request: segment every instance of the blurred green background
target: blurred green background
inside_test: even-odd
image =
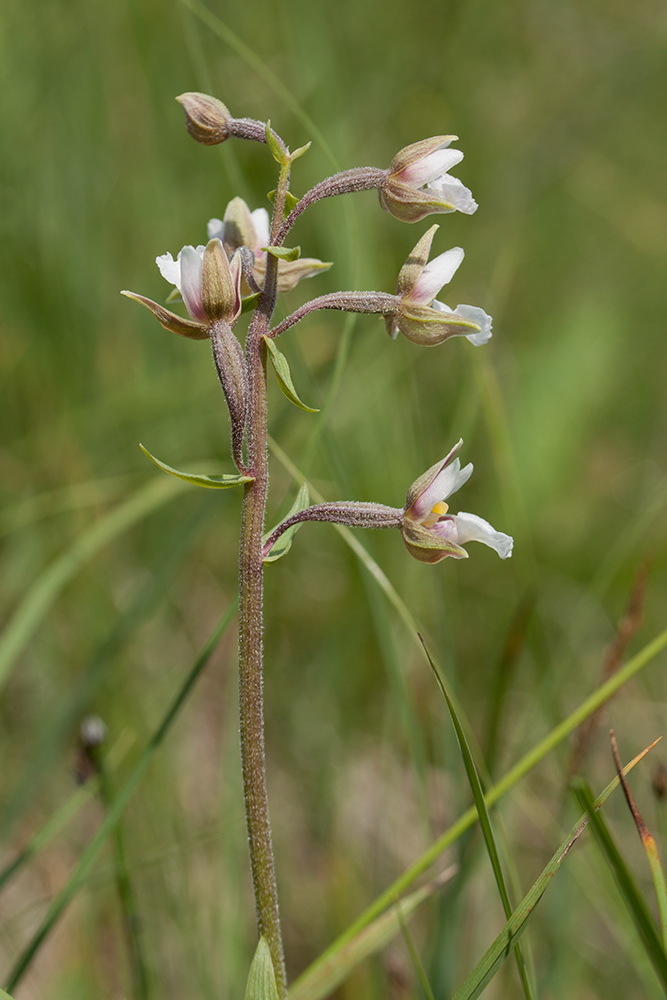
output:
[[[374,193],[320,203],[294,229],[305,254],[336,262],[331,272],[300,285],[278,306],[284,316],[308,297],[341,288],[394,290],[398,269],[429,222],[440,221],[433,252],[463,245],[467,258],[443,298],[480,305],[494,315],[494,339],[480,350],[460,339],[430,350],[388,339],[378,318],[319,314],[288,333],[283,346],[302,397],[323,414],[305,415],[271,386],[271,432],[326,498],[373,499],[400,507],[409,484],[461,437],[476,474],[454,503],[516,536],[511,563],[471,545],[469,561],[424,566],[408,558],[397,532],[358,535],[420,623],[468,715],[496,778],[594,689],[641,563],[649,564],[643,624],[630,649],[638,649],[665,626],[666,566],[665,351],[667,9],[652,0],[546,0],[340,3],[102,0],[5,1],[0,16],[0,210],[2,571],[2,854],[6,863],[73,793],[77,729],[85,714],[97,712],[107,723],[114,782],[128,773],[236,587],[239,494],[172,488],[138,450],[139,441],[169,464],[197,471],[231,471],[226,414],[206,345],[174,337],[118,292],[125,287],[162,301],[168,291],[153,262],[156,255],[204,240],[206,223],[236,194],[258,208],[276,180],[267,149],[240,143],[205,149],[187,137],[175,95],[192,89],[214,93],[238,116],[268,118],[292,148],[313,139],[291,182],[297,195],[337,168],[387,165],[400,147],[429,135],[456,132],[466,158],[455,171],[481,204],[473,218],[454,215],[407,227],[380,210]],[[266,686],[270,794],[289,969],[296,975],[471,802],[445,706],[414,640],[344,541],[327,525],[301,530],[289,558],[267,569]],[[255,939],[237,748],[235,628],[231,628],[127,811],[125,831],[154,997],[240,997]],[[580,844],[540,906],[528,935],[542,997],[662,996],[604,866],[589,842]],[[20,1000],[95,1000],[131,995],[108,850],[21,983]],[[465,877],[423,908],[412,929],[437,997],[450,996],[503,924],[502,913],[481,841],[474,835],[440,862],[463,859]],[[564,744],[505,800],[497,813],[525,891],[576,814],[566,785],[572,747]],[[99,822],[100,805],[91,801],[2,894],[0,948],[3,970],[10,968]],[[665,730],[664,656],[611,703],[579,766],[598,790],[613,774],[606,729],[613,723],[626,760]],[[405,944],[399,940],[339,989],[340,999],[421,996]],[[645,859],[621,796],[608,803],[611,825],[650,895]],[[664,753],[659,747],[633,778],[637,799],[656,836],[667,824],[650,782]],[[134,496],[146,512],[88,555],[86,539]],[[296,486],[274,458],[271,519],[285,512]],[[520,995],[510,962],[487,996]],[[503,662],[504,703],[494,694]]]

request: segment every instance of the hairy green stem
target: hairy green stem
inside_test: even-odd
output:
[[[254,481],[245,485],[240,546],[239,676],[241,757],[248,838],[259,935],[266,939],[271,953],[280,1000],[287,1000],[287,986],[268,804],[263,712],[263,662],[262,653],[263,563],[262,540],[268,490],[266,365],[266,348],[263,338],[268,329],[276,298],[278,261],[269,254],[264,289],[248,332],[246,350],[249,392],[247,434],[248,464]],[[272,234],[276,232],[282,215],[289,178],[289,164],[281,169],[274,207]]]

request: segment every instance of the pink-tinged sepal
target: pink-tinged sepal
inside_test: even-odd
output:
[[[209,335],[207,326],[185,319],[181,317],[146,297],[130,291],[125,290],[120,293],[141,304],[151,311],[165,329],[172,332],[190,339],[199,340],[207,339]]]

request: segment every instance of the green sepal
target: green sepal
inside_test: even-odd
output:
[[[312,141],[309,142],[290,153],[290,162],[294,162],[295,160],[299,158],[307,152],[312,144]]]
[[[270,120],[267,120],[265,127],[266,142],[273,157],[279,165],[284,166],[289,164],[289,157],[277,139],[271,128]]]
[[[264,335],[263,339],[268,349],[270,358],[276,374],[279,386],[288,399],[295,405],[305,411],[313,413],[320,411],[316,408],[312,408],[303,403],[296,392],[287,360],[275,345],[272,339]]]
[[[298,246],[291,248],[272,246],[261,247],[260,249],[270,254],[279,260],[293,262],[299,259],[301,254],[301,248]]]
[[[254,956],[249,973],[244,1000],[279,1000],[278,992],[274,969],[268,944],[265,938],[261,937]]]
[[[240,475],[226,475],[210,476],[184,473],[159,460],[154,456],[140,443],[140,448],[154,464],[167,473],[191,484],[207,488],[224,489],[245,484],[253,481],[253,477]]]
[[[242,314],[254,309],[258,302],[261,294],[261,292],[257,292],[250,295],[242,299],[242,307],[241,312]]]
[[[285,195],[284,217],[287,217],[292,210],[298,203],[299,199],[290,192],[288,190]],[[276,189],[272,189],[267,195],[268,200],[273,204],[275,200]]]
[[[274,562],[283,557],[290,550],[294,536],[296,532],[303,522],[298,522],[284,531],[276,541],[272,547],[269,553],[264,559],[264,563],[269,563]],[[309,494],[307,485],[304,481],[293,504],[283,520],[286,520],[308,507],[310,502]],[[275,530],[275,528],[265,534],[263,538],[263,545]]]

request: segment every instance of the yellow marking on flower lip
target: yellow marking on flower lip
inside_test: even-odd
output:
[[[432,509],[428,516],[424,519],[422,523],[424,527],[429,528],[435,525],[442,516],[446,514],[449,508],[448,504],[443,501],[439,501]]]

